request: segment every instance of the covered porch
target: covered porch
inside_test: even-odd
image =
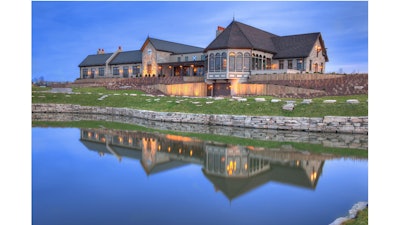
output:
[[[204,76],[205,72],[205,62],[203,61],[193,61],[189,62],[179,62],[159,63],[158,65],[160,73],[163,76]]]

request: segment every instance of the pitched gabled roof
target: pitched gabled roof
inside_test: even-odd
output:
[[[273,59],[286,58],[308,57],[316,42],[318,39],[320,41],[322,48],[322,53],[328,62],[328,58],[322,37],[320,32],[285,36],[279,36],[259,29],[233,20],[223,32],[216,37],[205,49],[205,51],[217,49],[253,49],[271,53],[274,54]]]
[[[255,49],[273,53],[277,52],[271,38],[278,36],[276,35],[256,28],[236,21],[232,21],[224,31],[220,34],[206,47],[205,51],[216,49],[233,48],[244,49]]]
[[[190,53],[203,52],[204,49],[199,47],[183,44],[167,41],[148,37],[141,49],[142,52],[144,48],[147,44],[149,42],[153,45],[155,49],[159,51],[170,52],[173,54],[181,54]]]
[[[112,53],[106,53],[108,54],[104,54],[88,55],[79,65],[79,67],[90,66],[100,66],[105,65],[107,60],[112,56]]]
[[[142,61],[142,53],[140,50],[137,50],[133,51],[128,51],[120,52],[111,60],[109,64],[111,65],[122,64],[126,64],[141,63]]]
[[[276,59],[285,58],[308,57],[314,45],[320,36],[320,32],[316,33],[312,33],[295,35],[276,37],[272,38],[274,44],[277,51],[277,54],[273,56]]]

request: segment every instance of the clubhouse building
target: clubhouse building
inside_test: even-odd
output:
[[[119,78],[185,76],[202,76],[207,84],[218,84],[219,88],[228,87],[233,81],[246,82],[251,75],[258,75],[300,73],[324,73],[326,64],[329,60],[322,36],[320,32],[281,36],[276,35],[234,20],[225,28],[218,26],[215,39],[209,45],[204,48],[148,37],[139,50],[123,51],[120,46],[114,53],[105,53],[103,49],[98,49],[97,54],[89,55],[79,64],[80,72],[80,79]]]

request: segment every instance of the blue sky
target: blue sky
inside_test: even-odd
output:
[[[140,49],[147,36],[201,47],[205,47],[214,39],[217,26],[227,27],[234,17],[238,21],[281,36],[314,32],[321,32],[327,48],[329,61],[326,65],[326,72],[330,72],[361,73],[368,72],[368,1],[310,1],[306,2],[298,1],[222,1],[218,2],[210,1],[177,1],[173,2],[137,1],[111,1],[89,2],[71,1],[64,2],[32,1],[32,14],[31,29],[32,41],[32,79],[42,77],[48,81],[73,81],[79,77],[79,64],[87,55],[96,54],[97,49],[102,48],[108,53],[113,52],[120,46],[125,50],[135,50]]]

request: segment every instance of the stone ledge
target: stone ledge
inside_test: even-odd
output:
[[[84,113],[89,114],[112,115],[140,118],[149,120],[170,122],[215,125],[255,128],[260,128],[282,130],[321,132],[360,134],[368,134],[368,117],[360,117],[326,116],[322,118],[296,117],[272,116],[255,116],[233,115],[205,114],[186,113],[176,112],[158,112],[154,111],[125,108],[99,107],[91,106],[84,106],[68,104],[32,104],[32,113]]]

